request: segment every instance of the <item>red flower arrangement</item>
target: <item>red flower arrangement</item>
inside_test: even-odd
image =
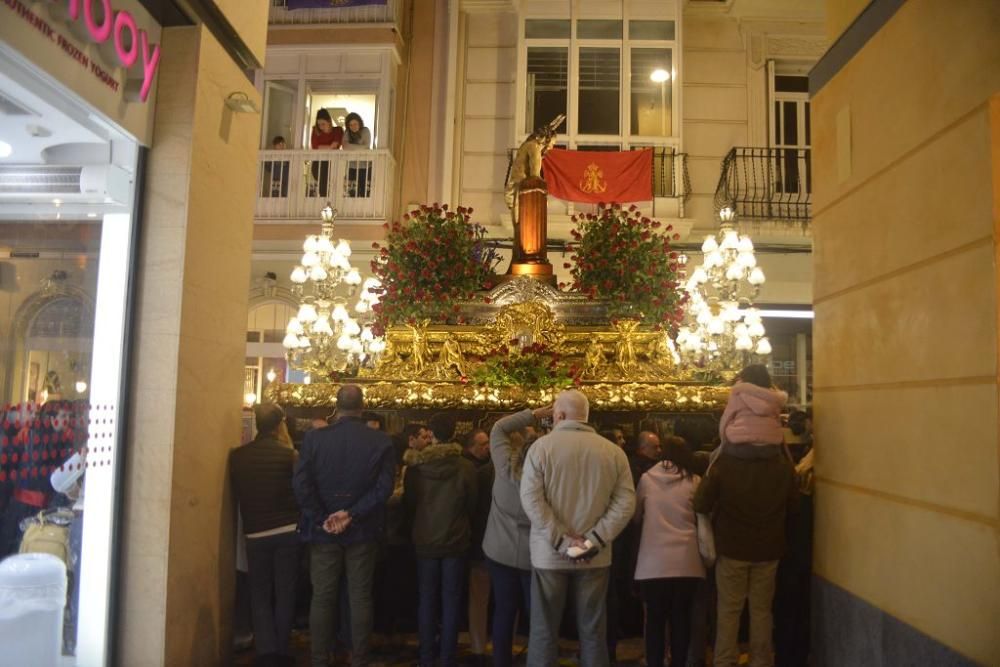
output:
[[[571,289],[588,295],[591,299],[600,298],[609,300],[609,314],[614,318],[642,318],[644,322],[657,328],[674,329],[683,318],[683,306],[687,296],[678,286],[677,253],[672,250],[670,241],[679,239],[679,234],[670,234],[672,226],[668,225],[661,231],[662,223],[644,216],[634,204],[624,211],[621,206],[600,204],[597,213],[573,216],[576,228],[571,231],[573,242],[568,246],[574,264],[566,263],[564,268],[570,268],[573,279]]]
[[[581,370],[574,365],[566,367],[562,362],[562,356],[542,343],[535,343],[519,348],[517,339],[510,341],[510,346],[504,345],[492,350],[485,355],[477,358],[482,364],[477,366],[471,373],[471,378],[475,383],[492,388],[500,388],[512,386],[524,388],[565,388],[579,383]]]
[[[385,244],[372,243],[378,254],[371,264],[372,271],[381,282],[380,299],[372,308],[376,318],[372,328],[376,335],[383,335],[387,327],[429,319],[433,322],[445,322],[458,311],[457,301],[473,299],[479,290],[490,289],[495,281],[494,265],[499,261],[496,250],[485,241],[485,230],[482,226],[470,223],[471,208],[459,207],[454,211],[448,211],[448,205],[423,205],[403,216],[403,221],[384,225],[388,231]]]

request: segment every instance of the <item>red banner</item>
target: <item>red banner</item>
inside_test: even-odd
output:
[[[567,201],[593,203],[622,203],[652,200],[652,149],[616,152],[552,149],[545,155],[543,165],[545,182],[551,195]]]

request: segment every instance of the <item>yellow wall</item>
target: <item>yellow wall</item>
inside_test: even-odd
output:
[[[260,63],[264,64],[268,23],[262,18],[267,16],[271,0],[215,0],[215,3],[233,26],[237,32],[257,58]]]
[[[260,115],[234,113],[225,107],[226,96],[237,90],[260,104],[260,95],[210,33],[202,27],[165,29],[160,74],[160,95],[147,174],[142,241],[139,257],[133,379],[127,464],[123,545],[120,644],[120,664],[132,667],[228,665],[232,633],[235,522],[230,501],[227,467],[228,450],[240,442],[246,319]]]
[[[867,5],[870,4],[871,0],[827,0],[825,9],[828,40],[832,43],[844,32]]]
[[[936,0],[910,0],[813,99],[815,294],[814,370],[818,468],[815,571],[819,575],[979,663],[1000,664],[997,620],[1000,616],[1000,506],[998,502],[998,349],[996,249],[1000,183],[1000,107],[994,96],[1000,89],[1000,5],[991,2],[943,3]],[[861,2],[833,3],[828,9],[834,31]]]

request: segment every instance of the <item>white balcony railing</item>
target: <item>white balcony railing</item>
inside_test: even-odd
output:
[[[340,218],[367,220],[385,220],[390,213],[394,179],[394,160],[388,150],[357,151],[290,150],[261,150],[259,154],[258,177],[258,195],[255,219],[259,221],[305,219],[315,218],[328,201],[336,208]]]
[[[387,0],[386,4],[335,8],[288,9],[288,0],[271,0],[268,23],[277,25],[338,24],[347,23],[351,24],[364,23],[398,23],[401,0]]]

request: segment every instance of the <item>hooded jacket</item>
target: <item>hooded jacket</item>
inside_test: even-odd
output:
[[[720,422],[720,436],[724,442],[735,443],[779,445],[783,442],[783,432],[780,420],[780,413],[788,398],[784,391],[760,387],[751,383],[739,382],[732,387],[727,405]]]
[[[641,476],[636,493],[636,521],[642,524],[635,577],[638,580],[679,577],[705,577],[705,570],[698,551],[696,518],[692,504],[698,478],[684,475],[676,468],[657,463]]]
[[[476,510],[478,492],[476,467],[462,455],[462,446],[452,443],[435,443],[421,450],[409,449],[403,458],[407,466],[404,481],[403,504],[412,524],[412,538],[418,557],[429,558],[457,557],[466,555],[471,543],[471,529]]]

